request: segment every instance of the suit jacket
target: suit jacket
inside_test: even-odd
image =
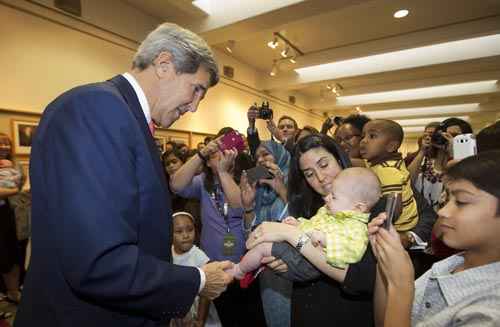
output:
[[[171,208],[170,197],[160,159],[136,95],[124,76],[116,76],[110,81],[78,87],[61,95],[46,108],[33,141],[30,172],[33,201],[32,206],[32,259],[15,324],[16,327],[33,326],[151,326],[174,317],[182,317],[189,309],[201,284],[197,268],[177,266],[170,263],[171,257]]]

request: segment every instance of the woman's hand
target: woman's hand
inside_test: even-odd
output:
[[[218,151],[219,151],[220,147],[219,140],[220,142],[221,137],[218,138],[213,140],[208,143],[200,152],[201,155],[208,160],[210,156]]]
[[[290,243],[297,239],[302,233],[297,227],[290,225],[282,223],[276,222],[263,222],[250,234],[247,240],[246,245],[248,249],[250,249],[263,242],[280,242],[285,241]]]
[[[262,186],[262,184],[269,185],[282,199],[285,203],[287,200],[287,188],[285,183],[283,174],[280,169],[279,166],[274,163],[268,161],[264,161],[262,165],[274,176],[272,179],[262,179],[258,181]]]
[[[269,269],[273,270],[276,273],[284,273],[288,271],[288,267],[286,263],[283,260],[275,258],[274,256],[270,256],[268,257],[264,257],[261,261],[261,263],[266,265]]]
[[[256,182],[252,184],[249,183],[246,171],[243,171],[241,177],[240,181],[241,199],[243,207],[245,210],[249,210],[255,206],[256,186]]]
[[[414,285],[414,269],[410,258],[407,251],[403,247],[400,240],[399,235],[393,226],[391,225],[389,230],[380,227],[380,224],[376,226],[382,220],[380,216],[375,218],[376,222],[370,222],[369,227],[369,235],[371,244],[378,261],[378,266],[385,279],[387,280],[388,287],[392,287],[406,289],[413,289]]]
[[[221,157],[217,165],[217,171],[220,173],[227,173],[231,171],[234,165],[234,162],[237,155],[238,154],[236,150],[232,149],[228,150],[226,150],[222,152]]]

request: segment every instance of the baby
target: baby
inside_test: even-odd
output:
[[[369,168],[348,168],[339,173],[332,183],[332,191],[324,198],[326,205],[320,208],[316,214],[310,219],[288,217],[282,222],[296,226],[309,236],[314,244],[321,244],[317,249],[325,252],[327,262],[334,267],[344,269],[350,264],[358,262],[365,252],[368,244],[368,235],[367,226],[370,210],[377,202],[381,196],[380,183],[377,177]],[[284,273],[285,278],[295,281],[306,281],[319,277],[320,273],[308,260],[301,255],[299,251],[286,242],[276,243],[264,242],[251,249],[242,259],[239,264],[234,265],[232,272],[235,278],[242,279],[246,273],[259,268],[262,258],[271,255],[284,261],[288,266],[288,272]]]
[[[20,170],[16,169],[11,161],[6,159],[0,159],[0,187],[5,188],[17,188],[20,186],[22,177]]]

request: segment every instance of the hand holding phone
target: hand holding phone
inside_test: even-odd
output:
[[[246,171],[249,184],[253,184],[259,180],[262,179],[272,179],[273,177],[271,173],[264,167],[263,167],[259,165]]]
[[[233,149],[233,148],[240,152],[244,151],[245,147],[244,140],[242,136],[237,132],[233,130],[222,137],[219,142],[219,147],[221,151]]]
[[[387,230],[389,230],[390,226],[398,219],[401,214],[402,208],[402,194],[400,193],[392,192],[394,193],[389,193],[386,198],[387,198],[386,207],[385,211],[387,216],[385,221],[384,222],[383,227]]]

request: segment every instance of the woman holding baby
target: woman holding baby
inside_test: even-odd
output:
[[[348,265],[345,269],[335,268],[326,263],[325,255],[317,249],[299,228],[290,224],[273,222],[264,222],[249,236],[247,244],[251,249],[261,242],[287,242],[294,247],[316,267],[322,272],[321,277],[311,282],[294,283],[292,295],[292,307],[291,320],[292,326],[352,325],[367,326],[373,325],[373,306],[372,301],[376,270],[376,265],[374,257],[369,245],[359,262]],[[315,134],[305,137],[297,143],[291,163],[288,184],[289,215],[295,217],[312,218],[325,203],[323,198],[331,193],[333,180],[342,170],[351,166],[349,159],[340,147],[328,136]],[[382,211],[383,205],[379,202],[371,210],[372,216]]]

